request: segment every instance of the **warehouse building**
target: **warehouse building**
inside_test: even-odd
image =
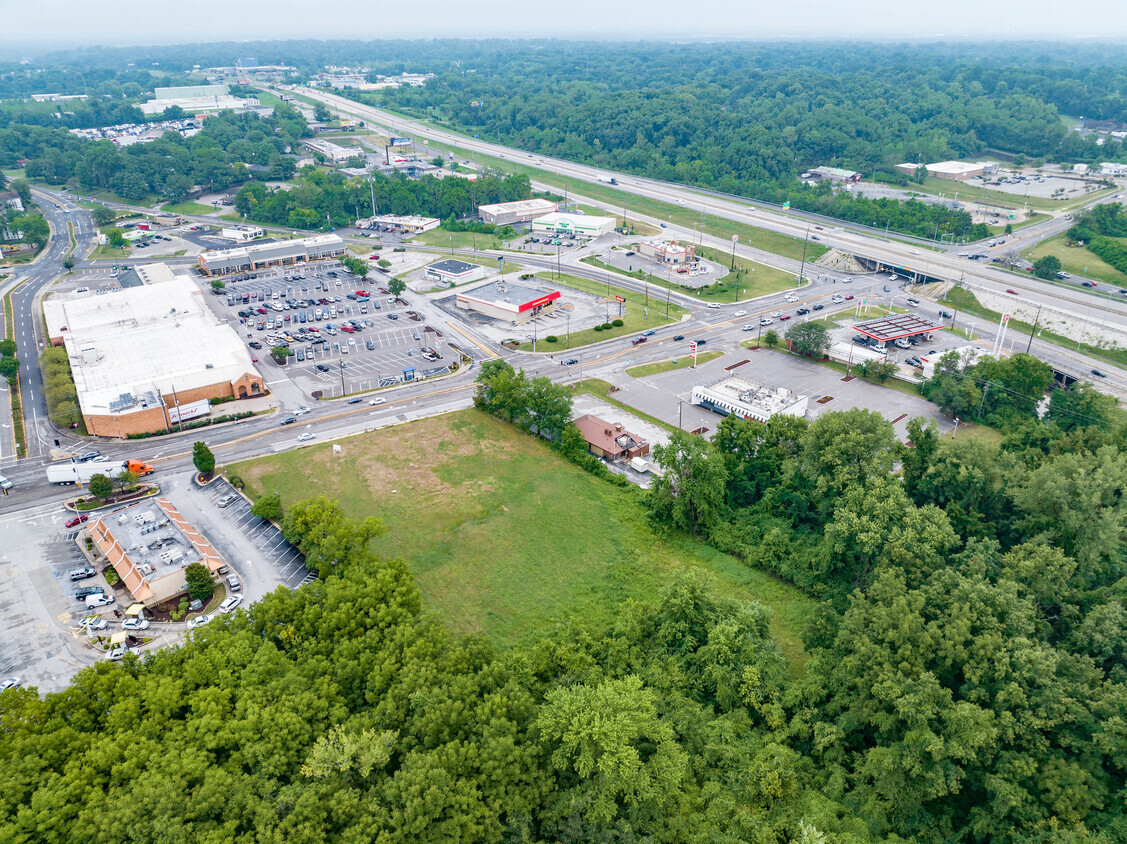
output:
[[[198,530],[191,525],[167,499],[159,498],[131,505],[99,519],[88,528],[89,536],[100,554],[107,559],[134,600],[143,603],[148,609],[178,596],[188,591],[184,569],[192,563],[202,563],[215,577],[225,565],[225,561]]]
[[[209,399],[265,395],[264,379],[255,370],[247,348],[232,328],[216,318],[205,304],[203,292],[191,278],[176,275],[171,279],[113,291],[105,295],[47,299],[43,308],[50,342],[66,347],[83,419],[91,435],[122,438],[132,434],[167,430],[179,420],[210,412]]]
[[[696,262],[695,247],[691,245],[683,245],[676,241],[669,242],[659,241],[646,241],[638,244],[637,251],[639,255],[665,264],[676,265]]]
[[[303,146],[313,152],[322,155],[330,164],[339,164],[357,156],[364,157],[364,151],[355,147],[345,147],[324,139],[310,139],[303,141]]]
[[[256,271],[267,267],[292,265],[339,256],[348,251],[344,241],[336,234],[325,234],[299,239],[250,245],[222,250],[211,250],[201,253],[197,260],[200,271],[205,275],[210,276],[241,272]]]
[[[478,207],[478,213],[484,223],[496,225],[510,225],[518,223],[529,222],[544,215],[556,212],[558,208],[557,204],[548,200],[539,198],[511,202],[482,205]]]
[[[561,293],[557,290],[546,291],[535,289],[519,284],[497,281],[477,287],[471,291],[458,293],[456,299],[457,307],[493,318],[515,323],[529,319],[552,307],[552,303],[560,299]]]
[[[594,238],[614,231],[616,223],[615,218],[553,212],[532,220],[532,230],[534,234],[562,237]]]
[[[448,259],[429,265],[426,269],[426,276],[444,286],[462,284],[482,278],[485,274],[484,268],[478,265],[454,259]]]
[[[153,99],[140,104],[138,108],[146,115],[161,114],[170,107],[178,106],[187,114],[251,108],[260,106],[260,102],[253,98],[240,98],[230,95],[228,86],[223,84],[190,86],[155,88]]]
[[[725,416],[732,415],[765,423],[775,416],[805,416],[809,397],[801,396],[786,388],[767,386],[735,376],[726,376],[711,385],[693,387],[691,403]]]
[[[987,170],[988,162],[981,162],[972,164],[955,161],[946,161],[924,165],[929,177],[951,180],[963,181],[973,178],[983,176]],[[896,165],[895,169],[907,175],[914,177],[920,164],[905,163]]]

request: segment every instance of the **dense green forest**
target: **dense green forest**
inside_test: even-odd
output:
[[[373,209],[379,214],[422,215],[443,219],[475,215],[479,204],[511,201],[531,197],[529,177],[487,173],[473,181],[459,177],[436,178],[428,175],[414,181],[403,175],[372,174],[370,184],[367,179],[350,179],[337,172],[307,171],[288,189],[273,189],[259,182],[251,182],[240,188],[235,197],[235,208],[250,220],[305,229],[319,229],[329,224],[343,226],[369,215]]]
[[[310,133],[303,119],[294,108],[282,105],[271,119],[250,113],[242,114],[225,113],[205,120],[200,132],[187,140],[173,131],[152,142],[118,149],[111,141],[86,141],[64,129],[15,124],[0,130],[0,168],[25,167],[28,178],[39,178],[51,185],[62,185],[72,178],[83,191],[111,190],[128,200],[140,200],[153,193],[175,202],[182,200],[195,185],[218,191],[251,179],[247,164],[270,166],[269,178],[287,178],[295,173],[293,160],[282,156],[286,148],[294,148]]]
[[[0,694],[0,839],[7,841],[594,842],[1112,842],[1124,839],[1127,679],[1122,548],[1127,472],[1121,429],[1061,428],[1051,421],[996,445],[979,439],[939,440],[922,420],[912,422],[912,448],[904,448],[879,414],[858,410],[804,419],[724,420],[713,443],[679,432],[656,455],[670,471],[644,496],[655,523],[668,530],[697,532],[827,599],[803,637],[810,657],[803,674],[792,674],[771,636],[764,608],[716,597],[700,576],[683,576],[654,603],[627,602],[605,629],[566,620],[502,654],[480,637],[457,638],[425,611],[406,565],[372,555],[368,542],[386,530],[375,515],[354,522],[324,496],[297,503],[284,515],[283,530],[321,577],[295,593],[281,588],[244,612],[218,618],[181,646],[81,671],[68,691],[41,699],[30,689]],[[568,440],[566,397],[498,362],[480,377],[479,404],[544,437]]]

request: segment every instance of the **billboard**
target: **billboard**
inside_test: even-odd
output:
[[[399,146],[410,145],[411,142],[409,138],[401,137],[390,137],[389,140],[389,146]]]

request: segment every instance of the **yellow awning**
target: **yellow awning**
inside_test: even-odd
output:
[[[124,631],[120,631],[113,634],[110,639],[111,646],[113,646],[125,644],[128,634]]]
[[[136,602],[131,605],[125,611],[126,616],[134,616],[141,617],[145,608],[144,604],[140,602]]]

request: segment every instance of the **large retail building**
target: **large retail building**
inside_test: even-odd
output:
[[[557,204],[546,199],[535,198],[503,203],[480,205],[478,209],[479,215],[484,223],[496,225],[510,225],[516,223],[528,222],[543,216],[557,211]]]
[[[334,234],[324,234],[293,240],[254,244],[222,250],[212,250],[201,253],[197,260],[200,270],[208,276],[242,272],[252,272],[269,267],[293,265],[343,255],[347,250],[344,240]]]
[[[534,234],[542,234],[569,237],[594,238],[614,231],[616,222],[615,218],[555,212],[544,215],[532,221],[532,230]]]
[[[218,320],[206,306],[202,289],[190,278],[165,272],[144,274],[167,279],[97,295],[47,299],[43,308],[51,343],[66,346],[81,411],[88,432],[95,436],[124,437],[130,434],[167,430],[181,421],[210,414],[210,398],[246,398],[265,394],[263,378],[255,369],[246,346],[230,326]]]

